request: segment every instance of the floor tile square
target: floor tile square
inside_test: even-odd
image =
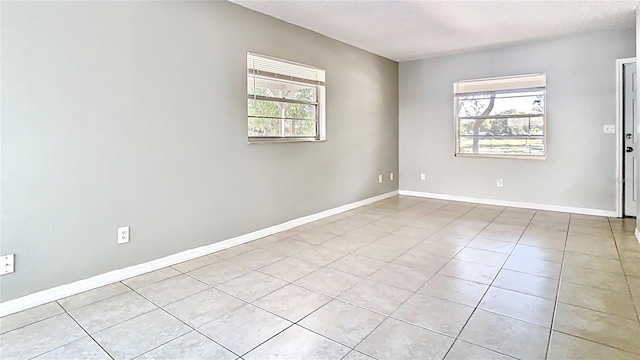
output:
[[[210,288],[210,286],[187,275],[182,274],[138,289],[136,291],[151,301],[160,306],[164,306],[173,302]]]
[[[251,272],[251,269],[226,261],[222,261],[206,266],[190,272],[187,274],[193,277],[212,286],[217,285]]]
[[[619,260],[615,259],[601,257],[567,251],[564,257],[564,264],[589,269],[597,269],[601,271],[617,273],[623,274],[622,264]]]
[[[436,275],[431,279],[417,292],[466,305],[474,307],[479,303],[489,286],[487,285],[465,280],[442,275]]]
[[[293,257],[322,266],[325,266],[348,254],[342,251],[331,249],[321,246],[316,246],[296,254]]]
[[[414,269],[407,267],[394,264],[388,264],[370,276],[369,279],[383,283],[396,286],[411,291],[416,291],[424,285],[431,277],[435,272],[428,274],[419,270]]]
[[[181,272],[171,267],[168,267],[153,271],[131,278],[122,281],[122,283],[133,289],[137,289],[181,274]]]
[[[504,269],[502,269],[494,281],[492,285],[499,288],[510,290],[551,300],[555,300],[558,289],[559,281],[555,279]]]
[[[474,345],[457,339],[456,341],[445,358],[445,360],[513,360],[514,358]]]
[[[0,345],[2,349],[1,357],[4,359],[28,359],[39,355],[85,337],[86,334],[68,314],[60,314],[0,335]]]
[[[278,359],[298,360],[303,359],[341,359],[348,353],[350,349],[344,346],[312,332],[295,325],[284,331],[249,353],[242,358],[249,360]]]
[[[95,340],[116,359],[131,359],[184,334],[190,331],[190,328],[161,309],[157,309],[104,330],[93,335]]]
[[[284,256],[280,254],[268,250],[257,248],[234,257],[227,259],[230,261],[245,267],[255,270],[275,262],[284,258]],[[280,240],[283,241],[288,241],[286,240]],[[273,246],[268,249],[270,249],[274,246]]]
[[[610,346],[640,355],[640,325],[637,320],[632,320],[570,305],[562,303],[558,303],[554,322],[553,329],[558,331]]]
[[[251,302],[287,285],[287,282],[265,274],[255,271],[216,286],[219,289],[248,302]]]
[[[341,251],[346,253],[350,253],[359,249],[371,243],[371,241],[348,237],[346,234],[341,236],[336,237],[321,244],[321,246],[335,250]]]
[[[549,347],[549,360],[582,359],[605,359],[628,360],[640,360],[640,355],[630,353],[614,348],[555,331],[552,331],[551,340]]]
[[[130,288],[117,281],[116,283],[111,284],[87,291],[68,297],[58,300],[59,304],[68,311],[77,308],[117,295],[130,291]]]
[[[51,302],[36,307],[25,310],[0,318],[0,334],[23,327],[32,323],[46,319],[65,312],[56,302]]]
[[[546,248],[522,244],[518,243],[514,248],[511,254],[514,255],[533,259],[546,261],[560,264],[563,260],[563,256],[564,252],[561,250],[550,249]]]
[[[442,359],[445,355],[453,343],[454,339],[434,332],[393,319],[389,318],[375,330],[361,343],[355,349],[379,359]]]
[[[605,272],[594,269],[587,269],[570,265],[564,265],[562,273],[562,282],[571,282],[583,285],[624,293],[628,293],[629,289],[625,276],[622,274]]]
[[[569,282],[562,282],[559,294],[558,301],[569,304],[603,312],[631,319],[637,319],[637,316],[634,303],[629,293],[611,291]]]
[[[203,359],[236,360],[238,356],[212,341],[198,332],[192,331],[175,339],[144,354],[136,359],[138,360],[165,359]]]
[[[422,252],[412,249],[396,258],[392,263],[419,270],[428,274],[434,274],[444,266],[451,259],[440,256]]]
[[[554,309],[554,301],[549,300],[538,297],[517,292],[494,287],[490,287],[483,299],[478,306],[478,308],[514,318],[550,328]]]
[[[265,296],[254,302],[255,305],[290,321],[296,322],[313,312],[331,300],[331,297],[322,294],[296,285],[290,284]]]
[[[158,307],[133,291],[128,292],[75,309],[69,311],[69,313],[87,332],[92,333],[102,330],[147,312],[154,310]]]
[[[59,360],[70,359],[95,360],[109,360],[111,359],[107,353],[94,341],[88,336],[85,337],[62,346],[34,358],[38,360],[55,359]]]
[[[346,273],[328,268],[322,268],[296,281],[295,284],[300,286],[332,296],[337,296],[363,280],[362,278]]]
[[[337,236],[336,235],[328,232],[322,231],[321,227],[320,229],[312,229],[295,235],[290,238],[293,239],[308,243],[308,244],[317,245],[321,244]]]
[[[418,244],[409,251],[412,252],[418,252],[430,254],[442,257],[449,259],[453,258],[454,256],[464,248],[464,246],[450,243],[442,242],[431,241],[430,238]]]
[[[439,274],[485,284],[490,284],[496,276],[500,268],[480,264],[457,260],[453,259],[439,271]]]
[[[228,259],[242,254],[250,251],[256,248],[254,245],[250,244],[240,244],[242,245],[238,245],[216,252],[215,254],[219,257],[224,259]]]
[[[546,328],[536,325],[504,316],[477,309],[472,316],[460,335],[459,339],[491,350],[517,358],[536,359],[545,359],[546,351],[550,330]]]
[[[172,266],[172,268],[184,273],[189,272],[194,270],[217,262],[222,259],[214,253],[213,253],[180,263]]]
[[[466,247],[482,250],[508,254],[512,253],[510,252],[515,248],[515,243],[500,241],[491,240],[480,238],[476,238],[470,242]]]
[[[355,350],[352,350],[349,354],[342,359],[343,360],[375,360],[375,359],[369,356]]]
[[[454,258],[455,260],[459,260],[481,264],[496,267],[502,267],[506,260],[508,256],[507,254],[484,250],[472,248],[469,246],[459,252]]]
[[[543,276],[558,279],[560,278],[561,265],[557,263],[523,257],[515,255],[510,255],[503,267],[507,269],[526,273],[534,275]]]
[[[390,314],[398,308],[412,293],[409,291],[388,285],[368,280],[364,280],[347,291],[338,298],[356,304],[365,308],[385,314]]]
[[[258,260],[273,258],[275,254],[280,255],[280,257],[291,256],[305,250],[312,248],[314,246],[309,243],[297,240],[296,241],[294,237],[285,239],[276,242],[265,248],[273,254],[266,254],[262,257],[257,257],[257,261]],[[251,267],[247,265],[241,264],[248,267]]]
[[[163,308],[177,318],[192,326],[197,328],[246,304],[246,303],[217,289],[209,289],[190,296],[168,305]]]
[[[396,258],[406,251],[406,249],[400,249],[390,246],[373,243],[361,248],[354,252],[354,254],[388,262]]]
[[[393,313],[392,317],[456,338],[475,309],[472,307],[433,297],[421,294],[414,294],[401,306]]]
[[[362,340],[381,323],[385,320],[385,316],[361,308],[338,300],[333,300],[316,311],[301,321],[299,325],[318,333],[340,343],[350,347],[356,346]]]
[[[311,273],[319,268],[319,265],[293,258],[288,257],[261,268],[260,267],[259,271],[283,280],[291,282],[295,281]]]
[[[246,305],[205,325],[198,330],[226,348],[237,354],[241,355],[246,353],[288,327],[293,323],[288,321],[252,305]]]
[[[371,275],[387,264],[386,262],[365,257],[353,254],[350,254],[328,265],[328,267],[337,270],[359,276],[366,277]]]

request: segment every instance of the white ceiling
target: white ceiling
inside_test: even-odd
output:
[[[240,5],[316,32],[396,61],[405,61],[486,48],[493,48],[511,44],[568,35],[593,30],[634,29],[635,11],[639,1],[436,1],[320,1],[229,0]]]

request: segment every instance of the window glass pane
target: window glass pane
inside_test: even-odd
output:
[[[247,80],[249,95],[256,95],[305,101],[310,102],[316,102],[316,87],[311,85],[305,85],[256,77],[254,82],[254,77],[250,75]]]
[[[542,116],[537,117],[515,118],[495,118],[468,120],[460,120],[459,137],[459,153],[488,154],[517,155],[544,155],[544,121]]]
[[[307,119],[312,120],[316,119],[316,106],[312,105],[305,104],[283,103],[285,107],[285,118],[302,119]]]
[[[280,117],[281,115],[282,103],[278,102],[259,100],[248,99],[248,116],[271,117]]]
[[[285,136],[306,137],[317,137],[317,130],[316,121],[312,120],[285,120]]]
[[[280,119],[260,118],[248,118],[248,136],[253,137],[281,137],[281,130]]]
[[[499,115],[530,114],[538,114],[542,115],[544,111],[544,91],[522,91],[524,92],[488,94],[479,94],[463,95],[458,98],[458,115],[461,117]]]

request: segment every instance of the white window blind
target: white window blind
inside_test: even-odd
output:
[[[273,78],[305,83],[320,85],[324,85],[325,79],[325,70],[315,68],[305,65],[298,64],[278,59],[274,59],[261,55],[253,54],[249,53],[247,57],[247,68],[249,74],[259,75]]]
[[[546,75],[542,74],[532,74],[528,75],[505,77],[481,79],[456,82],[454,85],[454,94],[456,95],[480,93],[499,92],[514,92],[521,91],[524,89],[528,90],[537,89],[544,89],[546,85]]]

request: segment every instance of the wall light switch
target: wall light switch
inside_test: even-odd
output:
[[[125,226],[123,227],[119,227],[117,230],[118,233],[117,244],[129,243],[129,226]]]
[[[8,255],[0,256],[0,275],[4,275],[6,274],[13,273],[15,270],[14,263],[15,265],[15,254],[10,254]]]
[[[611,124],[607,124],[609,125],[604,125],[603,130],[604,133],[607,134],[615,134],[615,125]]]

